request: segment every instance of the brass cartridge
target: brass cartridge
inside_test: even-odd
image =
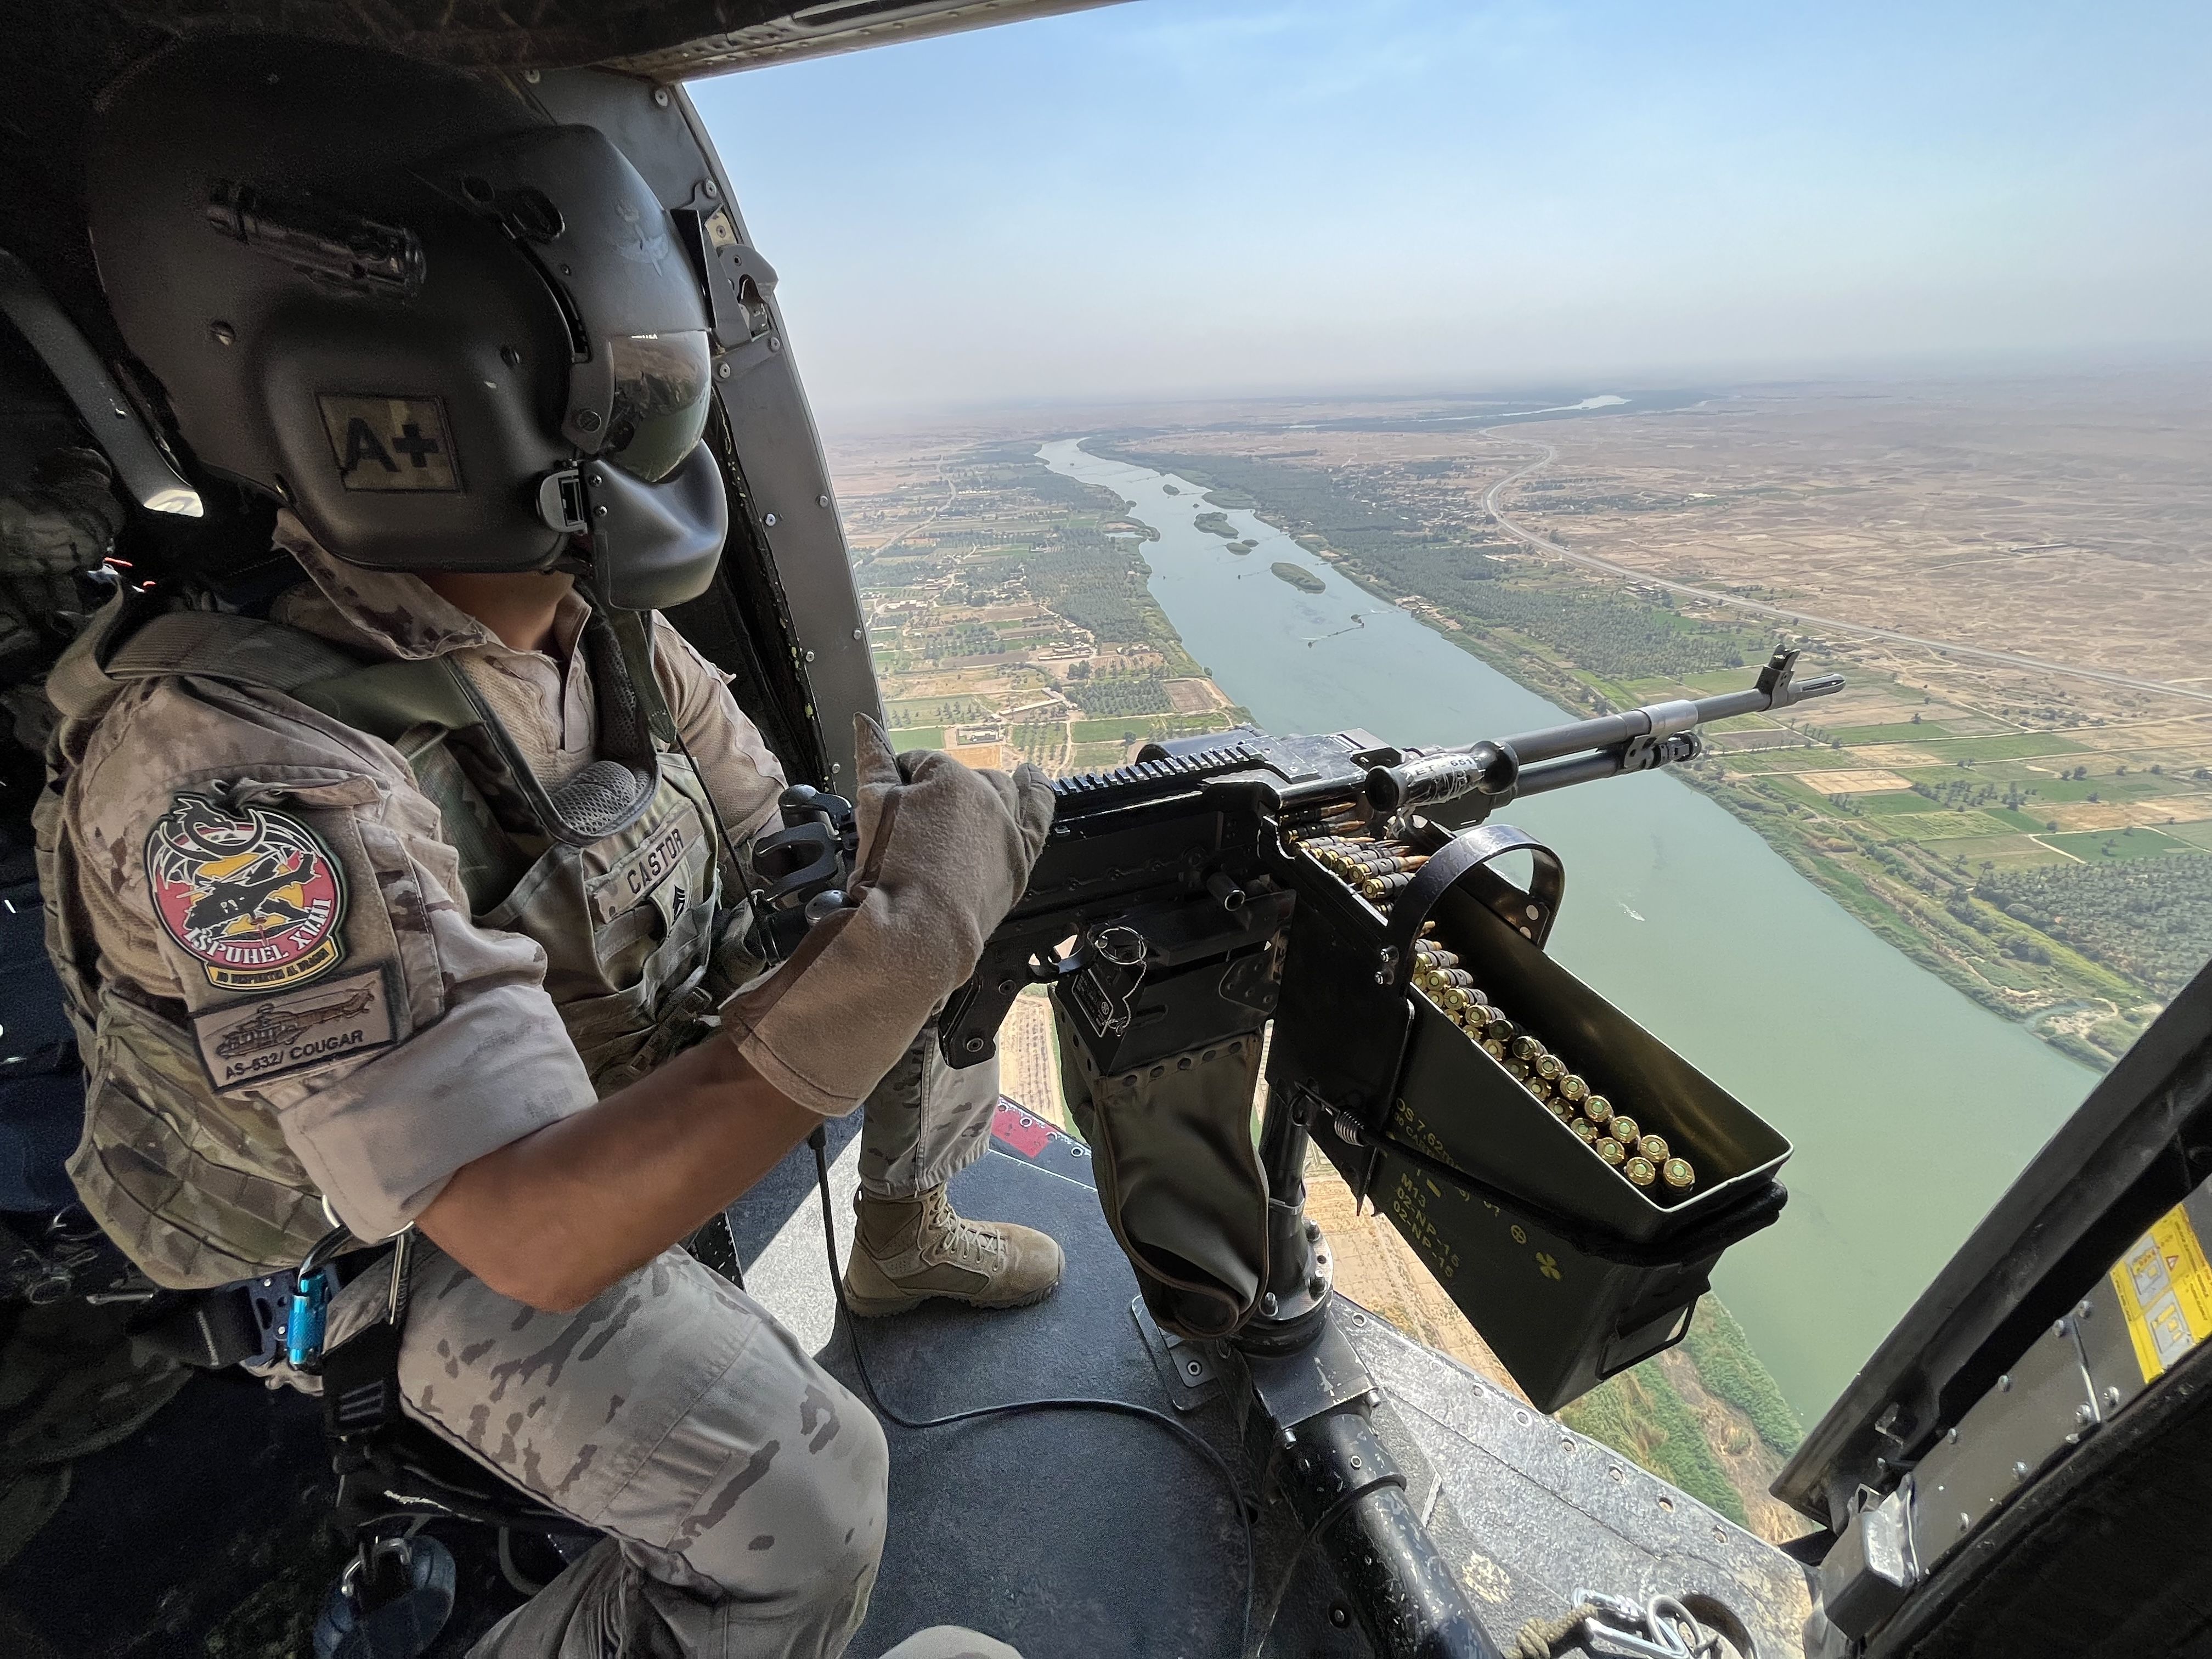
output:
[[[1692,1168],[1687,1160],[1679,1158],[1671,1158],[1665,1160],[1661,1170],[1662,1177],[1669,1187],[1680,1189],[1688,1188],[1694,1183],[1695,1176]]]
[[[1608,1133],[1623,1143],[1624,1146],[1633,1147],[1639,1142],[1642,1131],[1633,1119],[1625,1115],[1616,1115],[1612,1119],[1608,1127]]]
[[[1601,1136],[1599,1127],[1586,1118],[1577,1116],[1571,1120],[1571,1127],[1577,1136],[1586,1143],[1593,1144]]]
[[[1510,1048],[1515,1058],[1532,1063],[1547,1052],[1544,1045],[1532,1036],[1524,1032],[1510,1039]]]
[[[1655,1133],[1646,1133],[1640,1137],[1638,1143],[1638,1152],[1656,1166],[1667,1162],[1670,1156],[1668,1144],[1664,1138]]]
[[[1614,1115],[1613,1109],[1608,1099],[1601,1094],[1591,1093],[1582,1103],[1583,1112],[1595,1123],[1602,1127],[1610,1124]]]
[[[1419,870],[1427,860],[1422,857],[1410,857],[1386,852],[1355,857],[1352,860],[1354,866],[1368,875],[1377,876],[1402,873],[1410,874]]]
[[[1566,1065],[1557,1055],[1547,1053],[1538,1055],[1533,1062],[1535,1071],[1548,1082],[1557,1084],[1567,1075]]]
[[[1559,1079],[1559,1091],[1562,1097],[1578,1105],[1586,1102],[1590,1097],[1589,1087],[1586,1081],[1577,1074],[1569,1073]]]
[[[1621,1167],[1622,1173],[1634,1184],[1639,1187],[1647,1187],[1652,1184],[1657,1175],[1652,1162],[1641,1156],[1626,1158]]]
[[[1504,1050],[1508,1051],[1519,1035],[1518,1026],[1501,1014],[1486,1027],[1484,1036],[1486,1042],[1494,1042]]]
[[[1623,1163],[1627,1155],[1626,1150],[1619,1141],[1609,1136],[1601,1136],[1593,1142],[1594,1149],[1607,1164],[1617,1166]]]

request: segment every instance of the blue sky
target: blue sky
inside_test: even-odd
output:
[[[1482,387],[1817,374],[1919,362],[2201,352],[2212,343],[2212,7],[2198,4],[1546,4],[1529,0],[1139,0],[1097,10],[723,77],[692,88],[735,182],[753,237],[771,261],[811,390],[830,407],[949,406],[1003,399]]]

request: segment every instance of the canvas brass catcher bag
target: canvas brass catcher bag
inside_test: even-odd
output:
[[[1207,1340],[1232,1334],[1251,1317],[1266,1287],[1268,1191],[1251,1134],[1253,1100],[1260,1070],[1261,1039],[1257,1030],[1225,1037],[1200,1048],[1103,1072],[1066,1011],[1055,1006],[1065,1096],[1093,1152],[1101,1207],[1135,1272],[1146,1304],[1162,1328],[1189,1339]]]

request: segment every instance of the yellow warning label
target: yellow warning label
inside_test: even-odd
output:
[[[2158,1221],[2112,1269],[2112,1276],[2145,1382],[2157,1379],[2181,1357],[2212,1333],[2212,1268],[2184,1206],[2178,1206]]]

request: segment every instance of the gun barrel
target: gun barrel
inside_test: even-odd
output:
[[[1618,775],[1629,770],[1672,764],[1692,758],[1702,750],[1697,735],[1684,731],[1662,738],[1638,765],[1632,766],[1626,744],[1549,761],[1522,769],[1510,792],[1511,799],[1520,799]]]
[[[1526,769],[1546,767],[1542,789],[1619,773],[1626,747],[1641,738],[1669,738],[1714,720],[1781,708],[1841,690],[1843,677],[1830,674],[1797,684],[1790,678],[1797,653],[1785,647],[1778,650],[1753,689],[1696,700],[1676,700],[1415,757],[1394,767],[1377,767],[1369,773],[1364,793],[1377,811],[1395,811],[1415,805],[1450,800],[1478,791],[1493,796],[1536,793]],[[1590,764],[1557,769],[1546,764],[1589,755]]]

